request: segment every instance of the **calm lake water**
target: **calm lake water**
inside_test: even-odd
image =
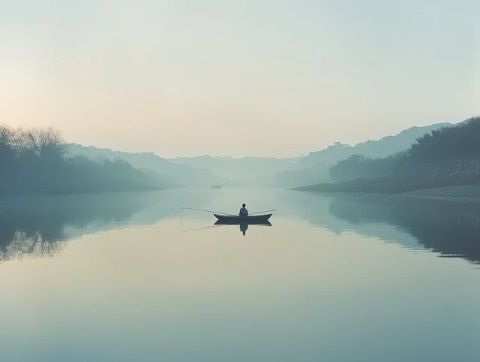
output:
[[[0,361],[83,361],[87,362],[122,361],[214,362],[345,361],[391,362],[398,361],[480,361],[480,204],[473,202],[450,202],[387,197],[344,195],[322,195],[275,189],[182,189],[154,192],[92,195],[1,198],[0,206]],[[179,209],[185,206],[236,213],[243,201],[251,211],[277,208],[271,226],[250,226],[244,237],[238,226],[213,226],[213,215]]]

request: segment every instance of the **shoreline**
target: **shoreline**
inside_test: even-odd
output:
[[[415,190],[399,192],[383,192],[371,190],[366,191],[344,188],[331,187],[336,184],[324,184],[322,185],[318,185],[294,188],[291,190],[298,191],[320,193],[356,194],[361,195],[391,196],[415,198],[445,200],[468,202],[480,202],[480,185],[455,185],[438,187],[424,188]]]

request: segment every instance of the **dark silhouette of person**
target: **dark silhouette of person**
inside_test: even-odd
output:
[[[246,232],[248,229],[248,223],[240,223],[240,230],[242,233],[244,237],[246,233]]]
[[[247,217],[248,215],[248,210],[246,208],[246,204],[242,204],[242,207],[239,212],[239,216],[243,217]]]

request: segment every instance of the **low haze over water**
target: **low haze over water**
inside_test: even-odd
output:
[[[2,197],[0,207],[0,346],[2,361],[234,361],[480,361],[480,315],[479,262],[480,203],[414,199],[400,197],[314,194],[278,189],[223,188],[219,189],[182,189],[137,193],[112,193],[93,195]],[[186,206],[235,213],[244,201],[251,211],[277,208],[270,226],[250,225],[244,236],[238,226],[215,226],[211,214],[180,209]]]
[[[0,362],[480,362],[480,0],[354,0],[236,1],[162,0],[0,1]]]

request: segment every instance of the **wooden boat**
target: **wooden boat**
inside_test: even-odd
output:
[[[256,215],[242,216],[230,215],[225,215],[213,214],[218,219],[217,224],[228,224],[232,225],[247,224],[251,224],[251,225],[255,224],[262,225],[262,224],[266,225],[270,224],[269,220],[272,214]]]

